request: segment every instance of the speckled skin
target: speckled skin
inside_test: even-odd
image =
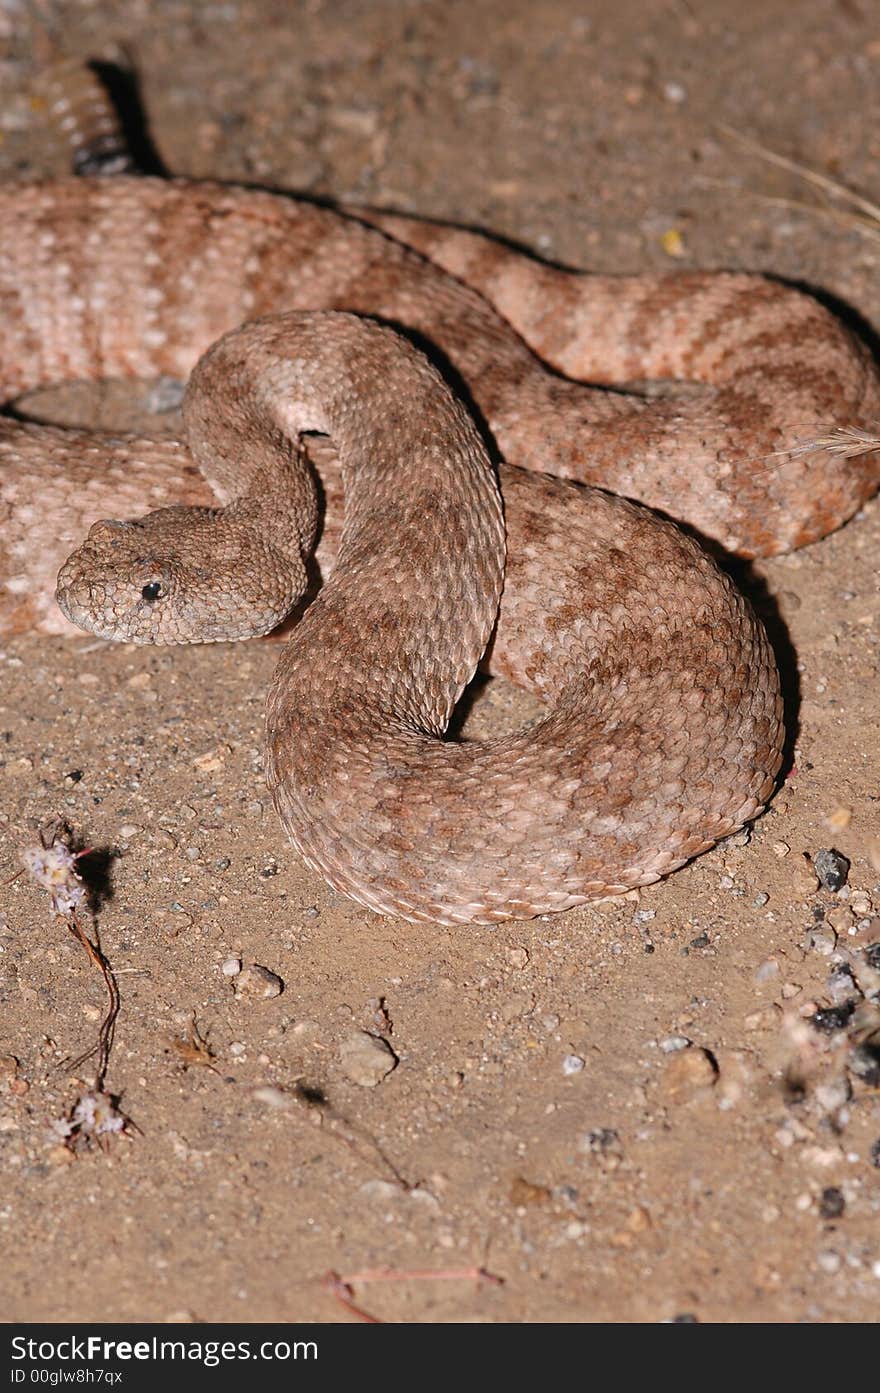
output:
[[[409,469],[372,505],[357,490],[340,564],[279,665],[269,704],[269,761],[275,801],[298,848],[333,884],[376,910],[444,922],[487,921],[554,910],[658,878],[755,815],[770,793],[780,760],[781,712],[773,657],[747,606],[700,550],[675,529],[615,498],[523,472],[516,464],[638,496],[741,554],[771,553],[808,541],[840,524],[877,485],[878,456],[791,450],[835,428],[867,426],[880,407],[877,373],[861,346],[815,301],[754,276],[699,275],[612,280],[551,271],[469,234],[427,233],[420,225],[392,226],[495,298],[526,339],[564,372],[614,383],[653,377],[685,377],[699,387],[654,402],[587,388],[549,373],[481,295],[372,229],[330,211],[265,194],[206,185],[123,178],[25,186],[0,192],[0,285],[6,333],[0,356],[4,396],[68,378],[185,376],[206,347],[232,326],[271,307],[323,305],[373,315],[412,330],[466,386],[507,462],[501,469],[510,551],[492,664],[555,704],[542,726],[508,742],[455,746],[437,738],[494,622],[493,585],[476,585],[500,564],[486,551],[475,574],[445,595],[445,564],[466,547],[439,498],[443,525],[428,525],[435,496],[413,467],[425,450],[407,439],[430,412],[422,395],[398,398],[389,424]],[[5,628],[53,628],[45,580],[47,562],[103,513],[142,512],[156,501],[255,507],[244,460],[195,470],[185,447],[3,425]],[[360,392],[371,420],[393,365],[365,355]],[[400,547],[391,524],[406,497],[419,500]],[[275,569],[298,568],[306,544],[300,532]],[[229,364],[230,342],[256,349],[248,329],[205,360]],[[342,460],[354,480],[375,478]],[[312,504],[303,504],[306,533],[314,524]],[[339,494],[330,463],[328,500]]]
[[[296,629],[271,683],[267,722],[268,776],[276,806],[297,849],[334,886],[376,911],[447,923],[492,921],[558,910],[659,878],[754,816],[769,795],[780,763],[782,717],[775,666],[765,636],[743,600],[707,556],[676,527],[623,500],[505,465],[500,470],[510,554],[505,573],[505,529],[496,479],[477,428],[424,357],[395,332],[349,315],[297,313],[260,319],[219,340],[191,374],[184,410],[190,447],[224,493],[235,476],[242,492],[232,511],[264,497],[275,451],[290,501],[277,535],[299,557],[312,546],[315,514],[311,473],[285,445],[314,430],[332,439],[341,467],[346,520],[331,577]],[[195,534],[180,531],[183,510],[165,509],[136,526],[101,523],[61,572],[58,595],[71,618],[98,633],[146,643],[219,637],[231,607],[228,563],[212,553],[200,513]],[[505,588],[489,663],[547,703],[547,720],[517,737],[484,745],[446,743],[442,733],[492,634],[503,584]],[[201,561],[209,579],[206,614],[198,616],[200,589],[176,580]],[[161,597],[142,600],[143,588],[162,573]],[[271,529],[263,515],[256,540]]]
[[[744,555],[770,554],[812,541],[845,521],[878,486],[880,455],[875,450],[848,458],[821,449],[790,451],[839,427],[871,427],[880,414],[880,378],[863,346],[817,301],[755,275],[695,273],[619,278],[568,273],[541,265],[481,237],[404,219],[374,218],[430,253],[437,265],[360,222],[311,204],[245,189],[119,176],[8,186],[0,191],[0,299],[5,333],[0,348],[0,392],[6,401],[33,387],[74,378],[185,376],[210,343],[246,318],[287,308],[344,308],[406,326],[438,351],[470,393],[508,463],[594,484],[645,502]],[[61,438],[0,421],[0,633],[67,628],[52,599],[57,568],[94,521],[105,516],[137,516],[161,504],[218,502],[184,453],[91,435]],[[517,334],[563,373],[612,384],[655,378],[687,379],[689,391],[653,401],[585,387],[548,372]],[[441,271],[439,262],[471,282],[472,289]],[[504,320],[477,291],[497,300]]]

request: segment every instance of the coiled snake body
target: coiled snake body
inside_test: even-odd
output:
[[[596,278],[553,270],[478,237],[376,216],[393,238],[359,220],[270,194],[205,184],[120,177],[13,186],[0,191],[1,376],[4,399],[57,380],[188,375],[202,354],[184,401],[188,444],[92,435],[0,421],[0,619],[6,631],[59,629],[52,572],[95,519],[171,505],[135,524],[101,523],[62,570],[58,596],[70,617],[101,634],[144,642],[234,638],[269,629],[304,590],[306,561],[319,521],[301,433],[330,436],[315,455],[328,506],[320,557],[328,570],[338,541],[340,470],[346,498],[341,548],[331,578],[295,630],[271,684],[267,763],[276,804],[295,844],[332,884],[377,911],[442,922],[491,921],[557,910],[659,878],[753,817],[769,796],[781,761],[782,715],[775,664],[763,630],[729,580],[683,531],[614,493],[643,501],[742,555],[770,554],[820,537],[851,515],[878,483],[878,456],[866,450],[850,459],[803,442],[870,422],[880,407],[878,373],[859,343],[813,299],[757,277],[737,274]],[[547,719],[520,736],[484,744],[443,741],[450,712],[491,638],[490,667],[525,685],[549,705]],[[586,387],[573,377],[616,386],[651,378],[687,380],[690,389],[653,400]],[[481,434],[447,383],[465,389],[500,453],[504,520]],[[400,333],[342,310],[402,328],[437,359],[442,374]]]

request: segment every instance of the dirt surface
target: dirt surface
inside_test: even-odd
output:
[[[261,742],[264,694],[279,649],[268,642],[173,651],[25,638],[2,646],[2,879],[14,874],[41,821],[60,812],[88,845],[111,852],[99,931],[122,996],[106,1084],[137,1129],[72,1155],[51,1128],[89,1087],[90,1066],[64,1064],[94,1043],[106,1000],[100,974],[24,876],[0,888],[1,1309],[6,1320],[351,1320],[321,1279],[327,1271],[487,1268],[504,1283],[408,1278],[355,1288],[361,1304],[390,1321],[874,1320],[880,1291],[880,1069],[857,1040],[879,1023],[868,996],[880,986],[880,824],[877,780],[880,509],[873,504],[839,534],[797,556],[757,567],[749,583],[766,582],[790,695],[793,768],[758,824],[659,885],[616,902],[499,929],[416,927],[376,917],[330,892],[286,845],[264,789]],[[719,131],[722,122],[875,197],[880,124],[880,24],[869,0],[447,0],[311,3],[131,0],[38,7],[57,53],[88,56],[119,41],[136,62],[152,136],[169,169],[393,207],[496,230],[555,260],[607,270],[711,265],[768,271],[822,289],[880,327],[880,225],[861,227],[822,212],[804,182],[753,157]],[[65,169],[32,104],[36,6],[3,0],[0,172],[4,178]],[[348,1045],[362,1031],[386,1039],[398,1063],[379,1083],[358,1083]],[[516,721],[519,699],[494,683],[475,702],[469,733]],[[235,962],[264,966],[284,980],[281,995],[235,994]],[[833,847],[853,863],[843,890],[820,889],[808,860]],[[185,1048],[195,1018],[213,1065]]]

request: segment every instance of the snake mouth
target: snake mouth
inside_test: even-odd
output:
[[[64,616],[77,627],[101,639],[138,645],[176,646],[184,644],[235,642],[269,633],[283,621],[294,600],[288,595],[284,608],[267,604],[260,612],[248,614],[247,622],[236,622],[240,617],[239,607],[233,602],[225,605],[222,597],[215,597],[210,614],[200,613],[197,622],[180,602],[171,575],[159,568],[150,569],[156,578],[145,583],[127,578],[120,584],[113,577],[85,578],[82,563],[87,557],[82,547],[59,571],[54,598]]]

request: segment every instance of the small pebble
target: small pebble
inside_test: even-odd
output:
[[[510,1203],[518,1207],[541,1206],[548,1204],[552,1197],[550,1189],[545,1186],[534,1183],[521,1176],[517,1176],[512,1180],[509,1197]]]
[[[788,855],[791,849],[790,845],[783,841],[774,842],[772,849],[774,855],[780,859],[782,859]]]
[[[692,1042],[686,1037],[679,1035],[665,1038],[659,1042],[659,1048],[665,1053],[672,1053],[688,1049]]]
[[[769,893],[761,891],[755,894],[752,902],[754,907],[760,908],[766,905],[769,901]]]
[[[203,772],[215,772],[223,767],[225,756],[229,751],[228,747],[222,746],[194,758],[192,762],[195,768]]]
[[[818,1254],[817,1259],[817,1263],[821,1270],[830,1275],[837,1273],[840,1269],[841,1265],[841,1260],[839,1255],[832,1250],[827,1250]]]
[[[696,1047],[691,1047],[676,1054],[670,1059],[665,1068],[662,1079],[662,1086],[667,1095],[674,1101],[678,1101],[715,1085],[718,1077],[717,1067],[706,1050]]]
[[[839,1006],[849,1001],[856,989],[852,973],[848,966],[844,964],[835,969],[827,978],[827,990],[833,1004]]]
[[[875,1089],[880,1088],[880,1050],[868,1044],[862,1044],[851,1051],[847,1062],[847,1066],[851,1073],[862,1080],[869,1087]]]
[[[814,1096],[820,1107],[828,1114],[836,1113],[849,1101],[852,1095],[852,1090],[848,1080],[845,1076],[841,1077],[816,1085]]]
[[[818,1010],[811,1014],[810,1020],[815,1029],[825,1034],[830,1034],[847,1027],[856,1005],[852,1002],[842,1004]]]
[[[282,1089],[270,1085],[260,1087],[254,1090],[252,1095],[255,1101],[263,1104],[273,1110],[279,1111],[288,1109],[291,1105],[291,1096]]]
[[[356,1031],[342,1043],[339,1054],[343,1074],[353,1082],[363,1087],[374,1087],[396,1068],[398,1059],[386,1041],[362,1031]]]
[[[850,908],[844,906],[840,906],[829,910],[827,917],[827,921],[838,934],[846,932],[852,927],[855,922],[855,917]]]
[[[826,1220],[839,1218],[845,1211],[845,1199],[840,1189],[836,1187],[826,1187],[822,1192],[819,1204],[819,1212],[821,1217]]]
[[[872,909],[872,903],[868,894],[863,891],[854,891],[850,903],[851,909],[856,916],[862,917],[870,914]]]
[[[572,1054],[564,1056],[562,1063],[562,1071],[565,1076],[571,1076],[582,1072],[585,1067],[585,1061],[582,1057]]]
[[[760,964],[754,973],[756,983],[761,984],[771,980],[779,975],[779,964],[775,959],[769,958]]]
[[[265,967],[255,963],[243,968],[239,973],[234,975],[234,991],[236,998],[271,999],[279,996],[284,988],[283,980],[276,974]]]
[[[833,849],[822,849],[816,853],[814,860],[815,871],[824,889],[834,892],[840,891],[846,883],[850,865],[849,860]]]
[[[235,977],[242,971],[242,960],[237,957],[229,957],[222,963],[222,974],[228,977]]]
[[[298,1039],[312,1040],[317,1039],[321,1032],[321,1028],[318,1022],[308,1019],[298,1022],[293,1026],[291,1034]]]
[[[368,1200],[388,1201],[398,1199],[402,1193],[401,1186],[392,1182],[379,1179],[372,1179],[359,1186],[357,1193]]]
[[[797,857],[792,867],[792,871],[797,892],[804,897],[814,894],[821,886],[815,869],[807,854]]]
[[[578,1143],[580,1151],[607,1156],[623,1157],[623,1148],[618,1131],[611,1128],[594,1128],[580,1138]]]
[[[835,951],[837,944],[837,934],[832,928],[814,929],[809,931],[806,937],[805,947],[821,956],[830,956]]]

